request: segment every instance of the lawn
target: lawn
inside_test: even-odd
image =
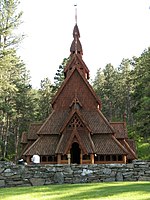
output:
[[[150,200],[150,182],[116,182],[112,183],[101,183],[79,184],[75,184],[55,185],[41,186],[31,187],[27,187],[5,188],[1,188],[0,191],[0,200]]]

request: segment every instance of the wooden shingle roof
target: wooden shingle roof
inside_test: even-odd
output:
[[[110,123],[113,128],[114,128],[115,132],[115,137],[119,139],[122,138],[128,138],[127,134],[127,130],[124,122],[112,122]]]
[[[66,119],[66,118],[68,115],[69,111],[67,110],[63,111],[53,111],[47,119],[43,124],[39,130],[38,133],[39,135],[44,134],[44,135],[47,134],[56,134],[56,135],[60,134],[60,129],[62,128],[63,124]]]
[[[92,87],[87,80],[82,74],[80,70],[76,67],[74,67],[74,68],[70,74],[64,81],[63,83],[56,94],[52,102],[52,105],[55,103],[62,92],[65,86],[67,85],[73,74],[73,73],[77,72],[80,77],[82,77],[82,79],[84,83],[87,87],[88,89],[91,93],[101,108],[101,102],[99,98],[94,91]]]
[[[113,128],[112,128],[107,120],[101,112],[102,111],[96,110],[93,111],[89,110],[90,111],[86,110],[81,110],[81,113],[84,119],[87,123],[92,131],[93,134],[98,133],[114,133],[114,132]]]
[[[136,153],[136,149],[134,140],[130,139],[122,139],[124,140],[119,140],[122,145],[127,149],[128,153],[127,157],[128,159],[132,159],[133,160],[137,158]]]
[[[112,137],[114,136],[110,134],[94,134],[96,135],[92,135],[92,139],[94,143],[95,147],[95,150],[97,154],[109,155],[122,154],[127,155],[128,153],[126,149],[121,145],[118,140],[114,138],[116,137]]]
[[[55,135],[47,135],[45,136],[41,136],[27,149],[24,153],[24,155],[32,155],[36,154],[43,155],[55,155],[56,148],[59,140],[59,136]]]
[[[36,140],[38,137],[37,133],[42,125],[42,123],[32,123],[31,125],[30,123],[28,134],[28,140]]]

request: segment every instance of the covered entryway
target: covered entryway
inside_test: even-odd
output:
[[[81,151],[79,147],[79,144],[75,142],[72,144],[72,147],[70,151],[71,155],[71,163],[75,163],[73,164],[77,163],[75,164],[80,164],[80,155]]]

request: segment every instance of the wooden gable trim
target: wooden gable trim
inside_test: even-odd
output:
[[[37,138],[36,141],[27,149],[26,150],[23,154],[24,155],[28,155],[28,153],[32,148],[35,144],[36,146],[36,144],[43,136],[39,137],[38,136],[38,140]],[[38,152],[38,149],[37,150]]]
[[[98,111],[99,115],[103,118],[104,122],[108,125],[112,132],[113,133],[115,133],[115,130],[114,129],[110,124],[106,118],[99,109]]]
[[[93,151],[93,153],[97,152],[95,150],[95,146],[90,134],[89,132],[88,136],[90,141],[91,147]]]
[[[73,105],[73,104],[77,103],[81,106],[79,107],[83,107],[78,98],[76,97],[75,96],[71,103],[69,107],[71,108]]]
[[[85,146],[84,145],[80,137],[76,128],[73,129],[75,130],[73,130],[67,145],[66,146],[64,153],[65,154],[67,154],[68,151],[71,146],[72,142],[74,138],[75,137],[76,137],[79,143],[79,144],[81,147],[83,151],[83,153],[88,154],[88,153]]]
[[[126,156],[128,153],[127,149],[116,139],[114,135],[112,135],[112,138],[116,143],[125,153]]]
[[[38,132],[37,131],[37,135],[40,135],[41,130],[42,130],[45,125],[49,120],[55,111],[53,110],[52,112],[48,117],[40,128]]]
[[[128,138],[128,135],[126,125],[124,122],[110,122],[110,124],[116,133],[116,128],[112,126],[114,125],[112,124],[117,125],[123,125],[124,133],[123,134],[127,136],[123,138]],[[118,132],[120,131],[119,129]],[[119,138],[119,137],[118,136],[118,138]]]
[[[70,65],[71,65],[74,61],[76,66],[76,61],[78,60],[81,64],[81,66],[83,66],[89,74],[89,70],[84,62],[81,57],[82,56],[77,55],[79,54],[74,54],[73,56],[65,68],[64,71],[65,73],[68,69],[69,70]]]
[[[85,122],[82,116],[78,110],[73,110],[68,117],[68,118],[61,129],[60,132],[61,134],[63,132],[69,122],[76,113],[77,115],[81,121],[85,126],[90,133],[91,131],[91,130],[87,123]]]
[[[61,93],[63,89],[67,84],[67,83],[75,71],[76,70],[79,74],[83,80],[84,82],[87,86],[90,91],[96,100],[99,105],[101,106],[101,101],[100,100],[94,91],[92,87],[87,80],[81,73],[79,69],[78,69],[76,66],[67,78],[66,78],[56,94],[53,100],[52,101],[52,106],[54,104],[58,97]]]
[[[124,138],[124,142],[127,148],[136,160],[137,157],[135,153],[130,146]]]
[[[57,146],[55,153],[57,154],[61,144],[64,136],[64,134],[62,134]]]

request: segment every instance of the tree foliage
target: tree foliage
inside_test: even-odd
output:
[[[131,59],[123,59],[119,67],[120,68],[115,68],[110,64],[106,65],[106,66],[103,70],[99,69],[97,72],[93,85],[94,89],[101,99],[102,103],[102,111],[107,118],[112,121],[113,120],[121,121],[125,112],[128,124],[130,126],[129,128],[132,133],[136,138],[143,137],[148,141],[150,130],[150,48],[149,48],[143,52],[139,58],[135,57]]]

